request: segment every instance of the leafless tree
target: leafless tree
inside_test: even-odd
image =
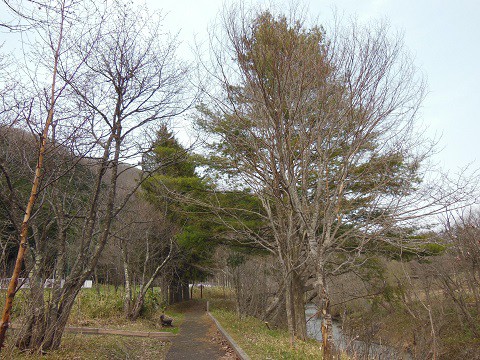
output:
[[[160,213],[142,197],[133,198],[116,222],[113,234],[122,259],[125,285],[124,312],[127,318],[134,320],[139,316],[144,304],[146,293],[153,285],[173,256],[175,246],[173,238],[175,234],[175,226],[164,216]]]
[[[119,1],[109,5],[108,10],[95,9],[92,14],[80,9],[74,11],[64,3],[59,13],[55,7],[46,6],[50,16],[46,18],[44,37],[55,55],[54,78],[50,106],[47,106],[49,120],[36,122],[33,116],[25,116],[28,125],[33,129],[38,125],[48,131],[41,136],[43,151],[50,153],[52,168],[39,174],[36,187],[31,193],[35,196],[40,193],[45,201],[35,209],[38,215],[48,208],[53,217],[45,225],[55,229],[55,237],[50,236],[49,229],[34,229],[32,261],[28,268],[31,285],[29,293],[32,310],[25,318],[23,326],[17,337],[17,346],[34,351],[58,348],[73,303],[85,280],[89,278],[94,270],[109,238],[114,220],[131,198],[147,175],[140,173],[134,186],[119,195],[119,178],[136,165],[121,165],[122,161],[138,162],[148,147],[140,142],[138,135],[150,125],[155,125],[183,112],[190,105],[186,100],[186,71],[174,56],[176,40],[160,33],[161,16]],[[55,280],[49,298],[45,301],[43,286],[45,279],[53,276]],[[60,14],[60,25],[57,32],[53,22],[53,14]],[[76,28],[61,26],[68,20],[80,25],[81,32]],[[63,157],[69,166],[60,168],[56,162]],[[65,97],[61,107],[57,102],[61,93]],[[59,88],[54,87],[58,82],[62,83]],[[20,246],[22,253],[27,246]],[[21,229],[29,230],[28,224]]]
[[[447,214],[445,221],[445,232],[448,249],[446,254],[447,260],[433,265],[434,276],[443,292],[452,302],[459,316],[462,320],[461,323],[465,324],[475,337],[480,336],[480,331],[477,320],[473,314],[478,314],[480,310],[480,251],[479,230],[480,220],[478,212],[472,209]]]
[[[7,296],[0,326],[0,348],[4,347],[5,334],[8,328],[10,320],[10,314],[18,282],[18,278],[20,273],[27,246],[27,239],[29,227],[29,221],[40,189],[40,185],[43,174],[43,165],[45,154],[47,150],[47,140],[49,136],[50,127],[52,126],[55,106],[58,98],[64,88],[58,87],[57,80],[58,67],[61,51],[62,53],[63,32],[67,22],[66,17],[70,7],[68,3],[64,1],[59,3],[55,8],[46,10],[49,14],[53,15],[55,23],[52,26],[48,43],[53,53],[51,71],[52,76],[51,89],[48,99],[47,114],[39,140],[39,152],[30,195],[25,211],[20,232],[20,243],[16,262],[9,286],[7,292]],[[48,4],[45,8],[49,8]]]
[[[401,37],[390,37],[388,26],[380,24],[363,27],[353,23],[328,33],[318,26],[307,27],[303,19],[292,13],[289,17],[273,15],[269,12],[246,12],[239,7],[224,13],[223,32],[213,39],[213,62],[210,79],[215,79],[217,87],[209,87],[212,105],[202,109],[200,124],[219,139],[214,148],[227,158],[222,161],[230,175],[238,176],[261,200],[273,233],[273,242],[258,241],[278,256],[288,283],[286,297],[290,332],[296,336],[304,337],[296,316],[304,316],[302,304],[295,306],[295,284],[305,284],[305,278],[312,276],[318,302],[324,317],[323,331],[325,355],[329,356],[331,344],[331,322],[327,276],[354,265],[359,254],[386,243],[395,247],[416,247],[402,230],[412,227],[413,220],[444,210],[447,205],[467,200],[469,193],[454,183],[448,188],[425,182],[425,169],[420,166],[432,149],[415,131],[414,122],[424,94],[425,85],[403,47]]]

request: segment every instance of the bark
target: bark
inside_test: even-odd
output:
[[[131,308],[132,293],[130,275],[129,266],[123,246],[122,245],[121,251],[123,259],[124,274],[125,280],[124,278],[125,284],[124,305],[124,313],[127,314],[127,318]]]
[[[42,342],[45,331],[45,324],[41,321],[45,313],[44,290],[43,286],[46,278],[43,275],[43,259],[42,252],[37,251],[36,254],[35,262],[32,270],[29,275],[29,280],[30,288],[28,292],[29,304],[30,311],[23,325],[20,336],[17,336],[17,346],[20,348],[29,349],[34,344]],[[40,322],[40,326],[36,326],[34,325]],[[36,247],[40,244],[39,240]]]
[[[115,150],[113,159],[111,163],[111,179],[103,226],[99,241],[94,249],[91,257],[86,256],[94,238],[93,233],[96,224],[99,194],[108,160],[109,149],[105,149],[104,161],[97,177],[97,183],[93,195],[93,199],[91,203],[90,215],[85,224],[87,228],[81,242],[80,253],[76,260],[71,272],[66,280],[63,289],[58,282],[54,294],[47,312],[37,317],[31,317],[26,325],[27,331],[19,335],[17,339],[17,346],[22,350],[41,351],[58,349],[71,310],[75,299],[83,284],[92,274],[108,238],[112,221],[113,209],[116,196],[116,186],[118,170],[118,163],[120,148],[119,137],[122,127],[117,125],[111,137],[112,141],[115,137]],[[63,275],[63,269],[57,270]],[[44,334],[38,337],[34,334]]]
[[[296,271],[292,271],[290,274],[286,283],[287,285],[285,289],[285,304],[287,320],[287,324],[290,336],[290,340],[292,347],[296,339],[304,341],[308,338],[307,337],[304,295],[302,279],[301,278]]]
[[[175,48],[172,42],[163,49],[153,43],[159,38],[154,36],[139,44],[138,37],[131,36],[134,30],[143,34],[150,23],[141,24],[135,29],[138,19],[134,17],[119,25],[118,31],[101,31],[109,26],[97,26],[97,21],[103,23],[108,18],[117,24],[119,17],[125,19],[131,13],[122,6],[118,14],[105,17],[97,12],[91,15],[95,23],[86,22],[85,26],[92,25],[74,47],[69,48],[72,52],[79,51],[69,64],[79,60],[77,69],[62,67],[59,75],[78,98],[80,117],[89,119],[85,122],[93,127],[85,130],[92,136],[93,155],[96,159],[96,178],[88,184],[88,195],[83,194],[77,220],[80,236],[74,230],[75,240],[75,259],[62,289],[61,280],[65,274],[66,252],[65,241],[58,246],[50,246],[59,251],[54,288],[47,308],[36,305],[34,313],[28,320],[26,326],[27,331],[20,336],[17,342],[21,349],[46,350],[58,348],[69,315],[75,300],[85,280],[90,277],[98,262],[109,237],[113,220],[141,183],[127,195],[120,204],[117,193],[118,168],[120,159],[130,156],[129,150],[121,154],[126,136],[133,133],[148,123],[168,118],[185,110],[180,101],[184,93],[181,81],[185,73],[183,69],[178,69],[171,60]],[[52,121],[56,97],[60,91],[55,92],[55,79],[62,35],[60,31],[53,72],[51,104],[43,133],[34,182],[24,221],[21,228],[22,240],[16,265],[16,270],[9,288],[4,316],[0,328],[2,341],[9,322],[9,315],[26,246],[26,239],[29,226],[28,221],[37,195],[42,174],[42,164],[49,127]],[[45,271],[38,271],[41,278],[46,276]],[[95,103],[97,98],[102,98],[100,104]],[[121,28],[126,22],[132,26]],[[138,51],[130,51],[133,45]],[[121,125],[129,125],[123,131]],[[99,150],[104,153],[97,158]],[[43,283],[41,285],[39,292],[43,292]],[[157,24],[152,24],[155,33]],[[108,171],[109,182],[105,180]],[[104,124],[96,124],[97,119]],[[63,132],[70,131],[68,126]]]
[[[184,282],[182,285],[182,299],[183,301],[187,301],[191,299],[190,298],[189,286],[188,282]]]
[[[140,314],[143,308],[147,291],[152,287],[153,283],[159,276],[161,271],[168,263],[170,261],[173,247],[173,243],[171,241],[169,254],[167,256],[156,268],[149,278],[147,282],[145,282],[147,269],[146,264],[149,261],[148,252],[145,261],[145,265],[143,269],[142,280],[140,287],[139,293],[133,302],[133,293],[129,284],[129,292],[126,291],[124,307],[125,313],[127,317],[132,320],[136,320]],[[126,290],[127,290],[127,278],[129,279],[127,270],[125,270],[126,282]],[[188,298],[188,283],[187,285],[187,295],[183,295],[184,298]],[[129,266],[127,264],[123,266]]]
[[[42,306],[44,295],[43,286],[44,278],[42,282],[37,281],[37,287],[31,289],[32,296],[36,301],[31,314],[23,325],[22,330],[17,337],[16,346],[22,350],[28,350],[34,352],[39,351],[56,350],[60,345],[62,336],[76,297],[81,288],[83,281],[79,286],[77,281],[67,281],[63,289],[54,289],[54,295],[49,306]]]
[[[290,336],[290,346],[293,347],[295,342],[295,312],[294,303],[291,274],[287,274],[286,286],[285,289],[286,311],[288,331]]]
[[[304,291],[303,282],[300,276],[295,272],[294,273],[292,278],[293,298],[293,304],[295,317],[294,320],[295,334],[298,339],[303,341],[307,341],[307,330],[306,326],[305,305],[305,295]]]
[[[325,271],[321,263],[317,272],[318,294],[321,294],[320,299],[320,306],[322,317],[322,336],[323,356],[325,360],[330,360],[334,358],[334,354],[333,333],[332,320],[330,306],[330,299],[329,295],[328,288],[326,281]]]
[[[182,300],[182,289],[179,280],[172,280],[172,281],[169,286],[169,303],[170,305],[181,302]]]
[[[56,86],[57,68],[60,55],[60,50],[63,38],[63,24],[64,18],[63,14],[65,4],[61,4],[60,31],[57,41],[54,58],[49,108],[48,114],[40,140],[40,144],[39,153],[32,186],[29,201],[28,201],[24,217],[21,227],[20,242],[14,269],[7,291],[6,299],[0,326],[0,350],[3,348],[5,339],[6,332],[9,326],[11,310],[13,306],[13,301],[17,290],[18,280],[26,250],[28,245],[27,240],[30,218],[37,198],[40,185],[43,174],[43,165],[49,132],[53,119],[56,100]]]

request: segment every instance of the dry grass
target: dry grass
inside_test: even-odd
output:
[[[252,317],[248,317],[241,319],[232,311],[217,308],[212,310],[212,313],[226,330],[235,340],[238,344],[252,359],[273,360],[287,359],[296,360],[301,360],[322,359],[320,344],[316,340],[302,341],[296,341],[294,349],[290,345],[289,337],[287,332],[282,330],[269,330],[262,321]]]
[[[104,335],[91,335],[65,334],[62,341],[62,344],[59,350],[52,351],[45,355],[21,353],[15,348],[7,344],[7,348],[2,351],[2,359],[22,359],[62,360],[66,359],[77,360],[87,360],[96,359],[100,360],[129,359],[147,360],[151,359],[159,360],[164,359],[170,344],[162,342],[157,339],[145,338],[139,338]]]
[[[69,319],[69,326],[76,326],[95,327],[136,331],[164,331],[178,333],[178,324],[182,322],[184,317],[183,314],[169,308],[166,311],[167,315],[174,318],[174,328],[169,327],[163,328],[160,321],[160,317],[163,308],[152,300],[146,303],[146,310],[137,320],[133,321],[127,320],[123,313],[123,291],[115,291],[113,287],[101,286],[100,293],[95,289],[83,289],[77,298],[76,302]],[[152,299],[159,298],[159,293],[153,293]]]
[[[121,290],[117,291],[111,286],[101,286],[100,289],[82,289],[75,303],[67,326],[76,326],[95,327],[136,331],[161,331],[178,332],[178,325],[183,321],[184,315],[175,310],[166,309],[166,314],[174,319],[175,328],[163,328],[159,320],[163,309],[157,301],[159,293],[151,292],[145,311],[136,321],[130,321],[123,315],[123,294]],[[21,353],[13,346],[14,338],[14,333],[10,333],[6,348],[0,354],[0,359],[40,359],[44,360],[57,359],[150,359],[164,359],[169,345],[157,339],[108,335],[64,334],[60,348],[45,355]],[[14,322],[20,323],[22,314],[28,309],[23,294],[19,293],[16,298]],[[45,296],[48,298],[48,291]]]

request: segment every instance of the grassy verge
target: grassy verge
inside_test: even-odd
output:
[[[241,348],[249,355],[252,360],[279,360],[283,359],[300,360],[322,359],[321,346],[316,340],[301,341],[297,340],[293,349],[290,345],[290,338],[288,332],[282,329],[269,330],[266,326],[264,322],[256,318],[248,316],[243,318],[239,318],[234,310],[233,294],[231,290],[227,290],[217,287],[206,287],[203,291],[203,298],[210,300],[210,311],[213,315]],[[345,360],[349,358],[342,355],[341,359]],[[198,292],[195,292],[194,297],[198,296]]]
[[[233,311],[214,307],[211,311],[215,317],[238,344],[253,360],[258,359],[266,360],[267,359],[287,359],[298,360],[321,359],[321,353],[320,344],[313,340],[305,341],[297,341],[294,348],[290,347],[289,337],[287,332],[282,330],[269,330],[262,321],[252,317],[247,317],[240,319]]]
[[[136,321],[130,321],[123,315],[123,293],[120,289],[116,291],[112,286],[102,286],[98,289],[82,289],[77,298],[69,318],[68,326],[76,326],[95,327],[135,331],[169,331],[174,333],[178,332],[178,325],[183,321],[184,315],[174,308],[167,308],[166,314],[174,318],[175,328],[162,328],[160,319],[163,309],[159,301],[159,294],[155,291],[149,292],[143,313]],[[58,350],[51,351],[44,355],[21,353],[14,347],[15,335],[9,331],[6,347],[0,355],[0,359],[40,359],[44,360],[65,359],[87,360],[94,359],[160,359],[164,359],[170,343],[165,343],[153,338],[146,338],[104,335],[94,335],[65,333],[62,339],[62,344]],[[16,297],[15,310],[13,318],[14,322],[20,323],[22,315],[29,311],[21,291]],[[45,295],[47,301],[50,294],[46,290]]]
[[[126,337],[106,335],[91,335],[65,334],[60,349],[48,353],[44,355],[21,353],[14,347],[8,346],[2,354],[2,359],[22,359],[62,360],[66,359],[85,360],[95,359],[102,360],[133,359],[137,360],[164,359],[169,345],[161,342],[156,339]]]

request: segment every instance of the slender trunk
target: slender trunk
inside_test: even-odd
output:
[[[43,311],[33,311],[25,323],[24,328],[17,336],[17,345],[21,350],[30,349],[31,351],[48,349],[45,346],[45,341],[49,342],[47,334],[53,332],[51,328],[55,326],[54,315],[57,316],[57,306],[59,301],[62,297],[62,290],[64,271],[66,260],[66,253],[65,249],[67,228],[69,225],[65,221],[62,202],[57,196],[53,204],[53,208],[58,229],[56,262],[54,270],[54,282],[53,282],[49,300],[46,307],[43,307]],[[41,246],[42,241],[36,241],[35,257],[36,259],[35,265],[30,278],[33,284],[38,284],[35,288],[31,288],[29,299],[32,304],[39,304],[44,299],[44,292],[43,285],[45,281],[45,277],[43,274],[37,281],[38,276],[43,273],[44,260],[46,253],[45,246]],[[31,308],[40,308],[37,305]]]
[[[43,344],[43,349],[48,350],[55,350],[59,348],[66,325],[77,296],[83,284],[83,280],[82,283],[76,282],[69,284],[66,283],[62,293],[62,299],[57,306],[51,308],[47,321],[48,325]]]
[[[125,251],[122,245],[121,251],[123,260],[124,280],[125,289],[124,300],[124,312],[125,316],[129,317],[130,309],[131,309],[132,293],[130,277],[129,267]]]
[[[238,266],[233,269],[233,282],[235,297],[235,304],[237,316],[241,317],[243,314],[242,315],[241,302],[241,294],[242,290],[240,280],[240,271]],[[200,298],[202,298],[203,285],[201,283],[200,286]]]
[[[43,286],[45,279],[43,275],[43,257],[41,251],[35,251],[36,253],[34,266],[28,277],[30,288],[28,291],[28,303],[29,311],[21,329],[20,333],[17,337],[17,347],[24,349],[35,349],[37,344],[41,344],[43,341],[43,337],[45,330],[45,324],[41,321],[44,318],[45,312],[44,291]]]
[[[292,275],[289,271],[286,276],[285,297],[286,302],[285,303],[286,309],[287,323],[290,341],[290,346],[293,347],[295,342],[295,319],[294,298],[292,286]]]
[[[325,275],[325,271],[321,263],[317,271],[317,280],[319,289],[317,294],[320,294],[320,298],[322,319],[322,335],[323,355],[325,360],[329,360],[333,359],[334,353],[333,335],[332,320],[330,306],[330,301],[328,289]]]
[[[159,264],[155,270],[151,275],[148,281],[145,283],[147,268],[146,263],[143,269],[142,280],[140,287],[139,293],[132,307],[131,302],[132,298],[131,289],[130,285],[128,285],[129,289],[129,299],[128,303],[124,303],[124,308],[126,311],[125,313],[129,319],[134,320],[139,316],[144,304],[146,294],[148,290],[152,287],[153,283],[157,278],[160,274],[160,272],[168,263],[171,256],[172,248],[171,246],[169,253],[165,259]],[[126,293],[127,291],[127,279],[129,279],[128,272],[127,270],[125,274],[126,282]],[[125,259],[124,262],[125,270],[129,266]],[[128,284],[130,283],[128,280]],[[126,306],[128,305],[128,309]],[[122,253],[123,255],[123,248]]]
[[[10,317],[19,277],[23,261],[28,244],[27,240],[30,218],[37,198],[41,180],[43,175],[43,165],[49,131],[53,120],[56,97],[55,93],[56,89],[57,68],[60,55],[60,49],[63,38],[63,23],[64,19],[63,14],[65,4],[62,4],[60,23],[60,30],[54,56],[54,61],[52,75],[52,80],[50,98],[50,106],[42,134],[40,140],[40,147],[33,182],[29,199],[21,227],[20,242],[14,269],[7,291],[6,299],[2,316],[0,327],[0,352],[4,345],[5,335],[10,323]]]
[[[145,293],[141,292],[140,292],[136,298],[134,304],[129,309],[127,315],[128,319],[134,321],[139,317],[145,302]]]
[[[70,281],[66,283],[64,288],[59,289],[55,289],[50,305],[46,308],[42,306],[43,300],[43,282],[40,287],[41,280],[34,282],[38,283],[31,291],[36,291],[31,297],[37,299],[36,304],[33,308],[24,325],[22,330],[17,337],[17,347],[21,350],[39,351],[59,349],[63,333],[76,297],[81,288],[81,284],[79,284],[75,281]]]
[[[182,283],[182,297],[183,301],[187,301],[190,300],[189,291],[189,285],[187,281],[186,283]]]
[[[168,288],[168,284],[164,277],[161,281],[161,293],[162,301],[164,304],[168,304],[169,299],[168,294],[169,293]]]

